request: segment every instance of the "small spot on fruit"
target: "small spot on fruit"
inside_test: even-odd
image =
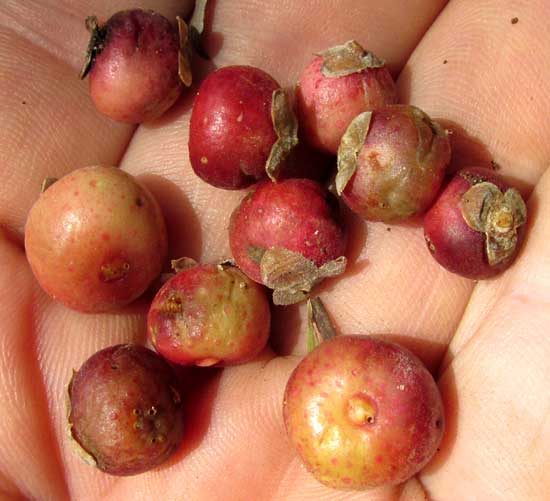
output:
[[[201,163],[205,165],[208,164],[208,158],[206,156],[202,156],[200,160]]]
[[[348,400],[347,409],[347,415],[349,420],[354,424],[358,426],[362,426],[366,424],[374,424],[376,413],[376,407],[373,401],[368,396],[359,394],[352,397]]]
[[[127,276],[130,269],[130,264],[120,258],[116,258],[111,261],[101,266],[100,273],[100,279],[104,282],[108,283],[120,280]]]
[[[144,205],[144,202],[142,198],[141,197],[137,197],[135,201],[136,205],[136,206],[141,207]]]

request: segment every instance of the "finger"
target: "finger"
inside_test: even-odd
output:
[[[76,168],[93,164],[117,165],[134,129],[133,126],[116,123],[99,115],[94,109],[88,94],[88,82],[78,80],[79,67],[82,63],[89,36],[84,27],[85,16],[95,13],[104,17],[112,14],[112,5],[106,1],[92,6],[87,2],[25,2],[7,1],[0,5],[0,99],[3,107],[0,116],[0,129],[3,139],[0,148],[0,223],[21,233],[28,210],[38,195],[42,181],[47,176],[58,177]],[[182,9],[186,11],[191,3],[187,2],[140,2],[172,16]],[[120,8],[136,5],[122,1]]]
[[[449,4],[407,63],[400,77],[399,86],[402,95],[437,118],[445,120],[452,132],[454,166],[481,165],[491,168],[491,160],[496,160],[502,174],[520,183],[526,193],[536,182],[546,168],[550,154],[550,145],[547,140],[550,133],[550,124],[546,118],[550,109],[550,91],[546,84],[550,70],[549,65],[543,62],[549,47],[550,38],[543,22],[548,13],[548,4],[543,0],[538,0],[522,5],[512,1],[491,1],[480,3],[458,0]]]
[[[386,60],[390,69],[395,72],[399,71],[418,42],[446,3],[442,0],[393,2],[391,6],[381,1],[359,2],[352,0],[342,0],[337,5],[329,2],[258,2],[249,0],[237,2],[215,0],[211,11],[211,27],[206,44],[208,51],[214,55],[214,61],[217,66],[237,64],[250,64],[263,69],[274,76],[283,86],[294,85],[299,74],[317,52],[352,39],[359,41],[363,46]],[[395,36],[397,30],[400,36]]]
[[[2,444],[0,451],[0,491],[14,497],[33,498],[37,496],[54,499],[65,499],[67,491],[59,461],[59,450],[52,431],[42,371],[43,361],[40,357],[36,342],[37,323],[47,300],[37,288],[28,268],[23,253],[0,232],[0,255],[4,270],[10,269],[10,273],[0,273],[0,307],[2,311],[3,327],[0,339],[0,399],[2,403],[2,419],[0,423],[0,433]]]
[[[443,6],[442,2],[407,2],[399,9],[381,2],[339,2],[337,10],[334,4],[314,4],[292,3],[281,8],[280,3],[259,2],[228,2],[216,1],[209,11],[211,25],[206,41],[207,49],[214,54],[214,65],[237,64],[256,65],[268,71],[285,86],[295,82],[300,71],[311,58],[313,53],[332,44],[354,37],[386,58],[394,69],[399,69],[437,13]],[[169,215],[172,249],[191,252],[195,259],[213,261],[230,257],[227,234],[230,213],[244,196],[243,191],[225,191],[208,186],[195,175],[189,165],[187,148],[189,115],[192,103],[190,98],[159,127],[145,126],[138,130],[122,162],[122,167],[134,174],[162,177],[167,180],[164,187],[159,183],[152,187]],[[407,242],[412,228],[403,227],[390,236],[383,225],[374,225],[368,238],[386,241],[379,247],[365,251],[366,226],[353,221],[350,251],[353,266],[347,277],[356,277],[350,286],[334,286],[331,292],[333,310],[338,319],[350,319],[341,326],[346,331],[364,331],[367,326],[384,331],[389,327],[399,334],[423,336],[425,332],[438,333],[425,349],[434,360],[442,354],[439,336],[446,342],[447,334],[440,326],[448,321],[445,315],[434,317],[428,308],[419,314],[418,307],[428,304],[439,310],[438,291],[432,293],[431,283],[424,284],[420,293],[412,288],[395,302],[386,314],[388,299],[369,309],[368,321],[363,305],[366,298],[357,292],[357,286],[363,290],[366,282],[387,280],[392,271],[378,269],[378,262],[371,266],[373,253],[380,257],[390,248],[402,254],[402,246],[407,248],[403,269],[416,265],[418,250],[424,251],[421,239],[415,236],[411,245]],[[275,324],[274,340],[279,353],[303,353],[304,340],[295,333],[303,330],[301,322],[282,319],[282,329]],[[403,313],[403,305],[407,305],[403,322],[396,326],[391,320],[394,312]],[[436,319],[418,332],[418,318]],[[359,277],[367,259],[372,274],[364,275],[363,282]],[[394,31],[387,29],[390,25],[404,27],[397,40]],[[304,316],[291,308],[286,313],[295,320]],[[266,12],[252,23],[248,21],[255,11]],[[442,303],[451,302],[453,298],[443,293]],[[224,39],[216,52],[216,37]],[[301,17],[304,9],[311,10],[311,16]],[[400,276],[404,282],[411,273]],[[427,298],[421,294],[425,292],[433,296]],[[175,196],[179,187],[182,196]],[[286,48],[292,46],[291,56]],[[401,247],[395,241],[404,241]],[[380,296],[376,290],[372,296]]]
[[[282,403],[285,384],[291,371],[297,362],[295,358],[277,358],[226,369],[210,375],[209,380],[192,397],[189,407],[200,407],[200,414],[192,417],[187,427],[200,430],[168,463],[159,469],[133,478],[121,479],[108,494],[108,499],[124,499],[134,493],[142,493],[144,499],[158,497],[161,492],[164,499],[181,498],[183,484],[187,499],[202,499],[207,492],[210,499],[257,499],[306,500],[329,499],[362,500],[385,500],[395,498],[402,487],[379,489],[367,492],[344,493],[323,486],[307,472],[297,457],[291,444],[286,438],[282,416]]]
[[[550,186],[550,171],[547,171],[534,191],[529,204],[531,222],[525,247],[513,267],[500,278],[488,284],[472,297],[472,303],[451,346],[452,358],[442,375],[440,385],[446,406],[447,429],[439,456],[421,479],[435,499],[476,493],[480,499],[502,497],[518,499],[543,499],[548,483],[547,463],[550,456],[550,429],[548,421],[550,402],[547,386],[550,379],[548,326],[550,322],[550,253],[546,242],[549,230],[550,200],[546,195]],[[482,312],[474,305],[478,302],[487,308]],[[486,301],[491,294],[496,299]]]

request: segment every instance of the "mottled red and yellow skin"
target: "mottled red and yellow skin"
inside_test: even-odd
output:
[[[196,174],[206,182],[217,187],[227,189],[238,189],[246,187],[267,176],[265,166],[273,145],[277,139],[271,116],[272,95],[280,86],[271,76],[259,69],[247,66],[228,66],[211,73],[203,82],[195,99],[192,112],[189,135],[189,155],[191,164]]]
[[[113,475],[133,475],[152,469],[166,460],[180,444],[183,433],[183,417],[176,376],[168,363],[152,351],[137,345],[117,345],[102,350],[90,357],[75,374],[68,388],[70,403],[68,420],[72,436],[84,451],[91,456],[100,470]]]
[[[257,282],[262,283],[259,263],[251,249],[255,248],[264,250],[277,247],[299,253],[320,267],[327,262],[344,255],[346,246],[346,233],[340,221],[338,207],[335,198],[317,182],[305,179],[287,179],[276,183],[266,181],[258,184],[253,191],[246,196],[232,214],[230,222],[229,235],[230,246],[235,261],[244,273]]]
[[[507,259],[495,265],[490,265],[487,258],[486,247],[486,234],[473,229],[466,223],[461,210],[461,198],[473,185],[483,181],[487,181],[495,185],[504,193],[510,187],[498,174],[488,168],[470,167],[461,170],[455,175],[439,196],[434,204],[424,217],[424,234],[429,250],[438,263],[451,272],[472,279],[485,279],[497,275],[511,265],[518,252],[525,233],[525,226],[518,227],[518,241],[514,253]]]
[[[256,356],[264,347],[268,339],[270,328],[270,307],[263,287],[248,279],[240,270],[232,266],[202,265],[190,268],[180,272],[170,279],[159,291],[153,301],[148,316],[148,336],[151,343],[162,356],[172,362],[185,365],[210,366],[226,366],[245,362]]]
[[[25,245],[27,258],[34,274],[42,288],[51,296],[70,308],[84,312],[102,312],[122,307],[140,296],[160,273],[167,251],[167,240],[165,224],[158,204],[151,194],[130,175],[116,167],[94,166],[76,170],[60,179],[42,193],[29,212],[25,230]]]
[[[159,117],[176,101],[182,90],[178,74],[179,36],[176,27],[160,14],[146,10],[135,9],[118,12],[99,28],[105,31],[104,47],[96,56],[89,74],[90,84],[90,95],[98,111],[114,120],[132,123],[146,122]]]
[[[417,358],[402,347],[367,336],[338,336],[322,343],[305,357],[295,369],[286,386],[283,408],[285,424],[290,438],[307,468],[319,481],[333,488],[357,490],[400,483],[411,477],[424,467],[436,451],[443,435],[444,419],[441,397],[432,376]]]
[[[343,135],[351,121],[359,114],[365,111],[371,111],[393,103],[397,102],[397,94],[395,84],[391,75],[386,67],[366,69],[362,71],[341,77],[326,77],[321,72],[324,57],[318,56],[303,70],[296,89],[296,98],[297,112],[303,137],[311,144],[322,151],[335,155]]]
[[[342,194],[342,199],[356,213],[367,220],[388,222],[402,220],[427,210],[435,198],[442,183],[451,154],[450,143],[446,132],[432,122],[427,115],[417,108],[409,105],[390,105],[373,113],[369,129],[363,146],[359,151],[356,171],[347,184]]]

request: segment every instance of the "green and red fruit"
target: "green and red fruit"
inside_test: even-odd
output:
[[[210,366],[224,366],[241,363],[251,359],[263,349],[267,341],[270,328],[270,308],[264,289],[244,275],[237,267],[226,265],[199,265],[181,271],[164,284],[153,300],[148,316],[148,337],[154,347],[163,357],[172,362],[185,365]]]

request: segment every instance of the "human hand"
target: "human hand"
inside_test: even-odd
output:
[[[72,371],[98,349],[121,342],[145,343],[145,298],[117,313],[84,316],[51,300],[38,288],[25,259],[22,237],[26,216],[45,176],[60,176],[76,168],[96,164],[118,165],[143,181],[160,200],[170,231],[170,258],[185,255],[210,263],[230,256],[227,239],[228,216],[245,193],[224,191],[208,186],[194,175],[188,162],[187,139],[193,92],[188,92],[163,119],[137,128],[108,120],[93,110],[86,84],[77,78],[87,41],[83,20],[90,13],[106,20],[115,10],[131,7],[152,8],[170,17],[188,13],[192,1],[120,2],[45,1],[40,3],[6,0],[0,7],[0,126],[2,130],[0,204],[0,306],[4,320],[0,346],[0,438],[0,491],[5,498],[252,500],[261,499],[423,499],[424,491],[433,499],[542,499],[549,480],[545,467],[550,460],[549,395],[550,255],[545,240],[550,228],[550,176],[545,172],[550,162],[548,90],[550,37],[545,25],[550,10],[544,0],[534,0],[522,6],[509,0],[464,1],[395,1],[283,2],[211,0],[206,46],[216,66],[250,63],[270,73],[284,86],[291,86],[313,53],[352,38],[385,59],[398,79],[401,101],[415,104],[453,130],[453,168],[497,160],[503,174],[530,196],[528,236],[514,266],[498,278],[477,284],[447,273],[434,262],[425,248],[420,220],[390,227],[348,216],[350,266],[345,275],[322,285],[320,294],[340,333],[382,333],[412,349],[438,377],[446,409],[447,428],[440,451],[425,470],[404,486],[343,494],[325,487],[305,471],[285,435],[281,409],[283,390],[290,373],[305,352],[304,305],[274,309],[272,344],[255,362],[222,370],[184,370],[186,430],[182,448],[163,466],[136,477],[114,478],[89,467],[73,454],[67,437],[64,392]]]

